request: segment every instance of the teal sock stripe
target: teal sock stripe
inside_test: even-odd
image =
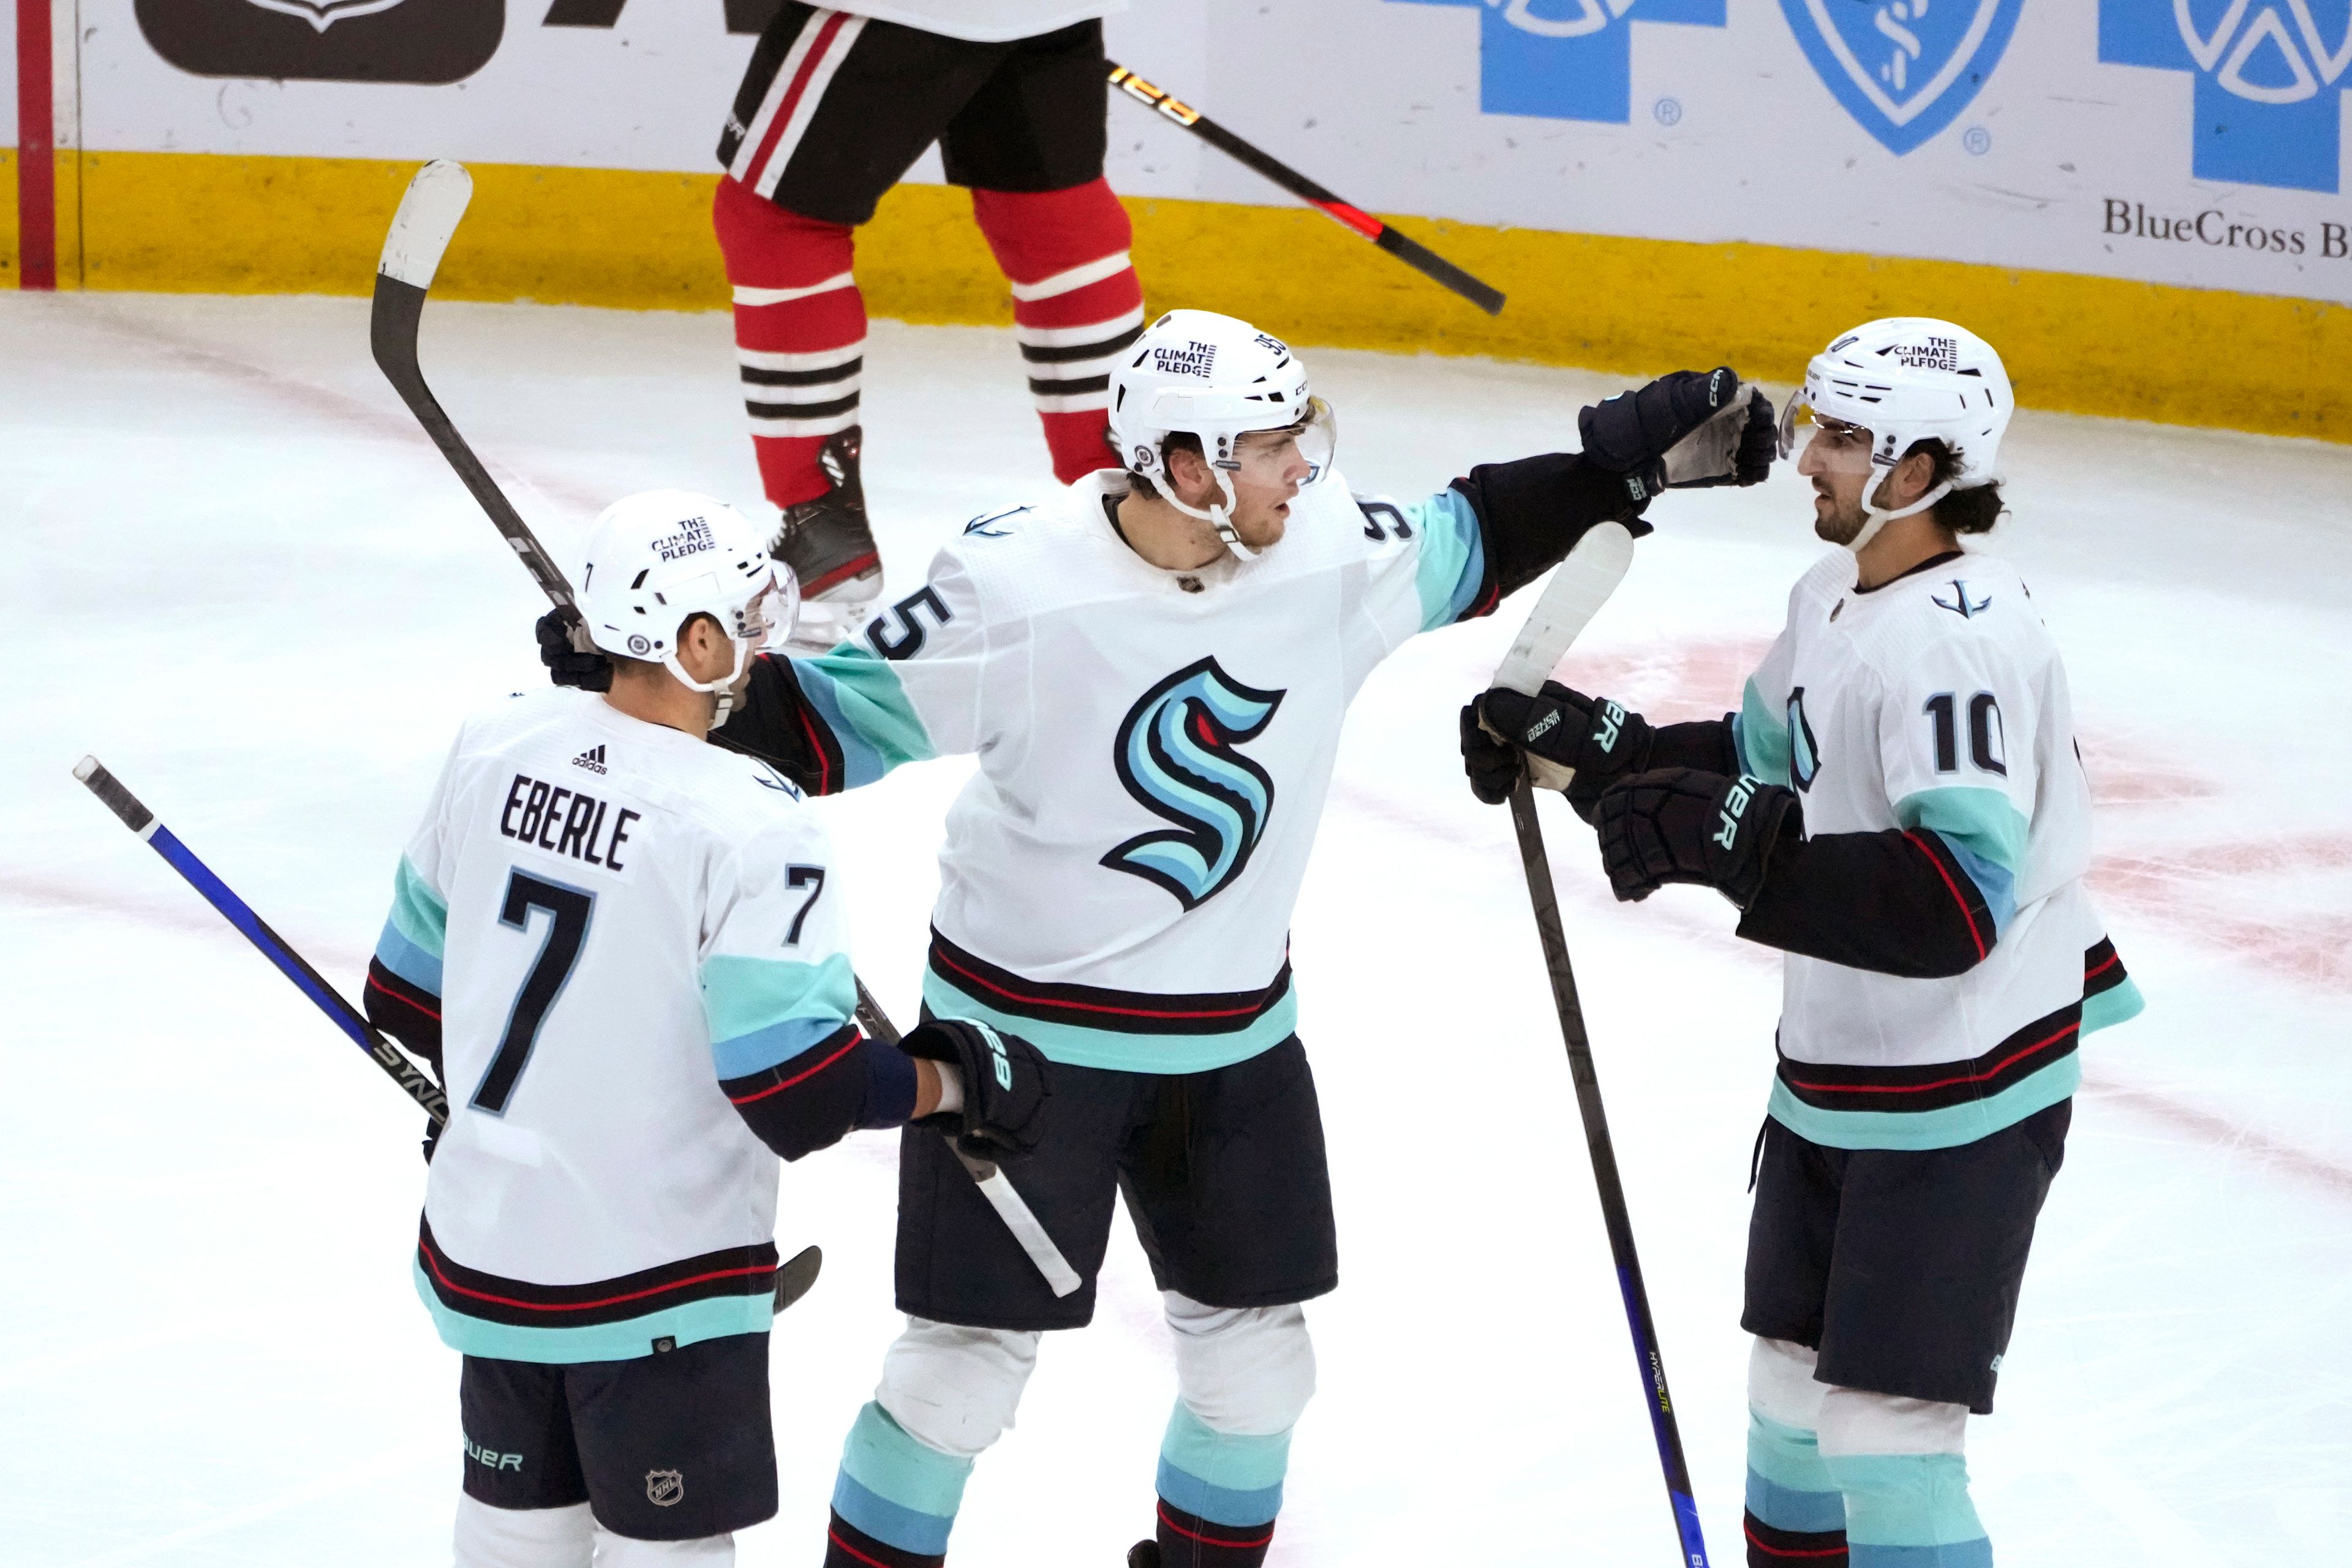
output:
[[[1163,1441],[1157,1478],[1158,1494],[1175,1507],[1221,1525],[1242,1527],[1270,1522],[1279,1514],[1291,1430],[1269,1436],[1247,1436],[1220,1433],[1205,1426],[1181,1399],[1176,1402]]]
[[[860,1410],[846,1441],[831,1507],[840,1517],[867,1535],[906,1552],[935,1556],[943,1554],[973,1461],[940,1453],[909,1436],[879,1405],[870,1402]]]
[[[1848,1568],[1991,1568],[1993,1560],[1990,1541],[1981,1536],[1972,1541],[1935,1546],[1907,1546],[1848,1542]]]
[[[1854,1563],[1875,1563],[1883,1568],[1969,1568],[1990,1563],[1990,1548],[1969,1496],[1966,1462],[1958,1453],[1922,1455],[1834,1456],[1825,1459],[1831,1477],[1846,1499],[1846,1529]],[[1864,1559],[1864,1547],[1926,1552],[1931,1555],[1888,1555]]]
[[[1755,1518],[1777,1529],[1809,1533],[1845,1529],[1845,1501],[1820,1455],[1815,1432],[1772,1420],[1750,1409],[1746,1508]]]

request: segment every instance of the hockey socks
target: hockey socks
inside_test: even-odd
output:
[[[1965,1458],[1958,1452],[1949,1453],[1836,1455],[1824,1460],[1844,1498],[1848,1561],[1853,1568],[1992,1568],[1992,1549],[1970,1501]]]
[[[1157,1479],[1159,1499],[1157,1535],[1164,1568],[1256,1568],[1265,1559],[1280,1507],[1290,1438],[1289,1429],[1267,1436],[1220,1433],[1208,1426],[1179,1398],[1163,1438]]]
[[[1845,1500],[1819,1453],[1817,1436],[1812,1429],[1786,1425],[1751,1407],[1744,1526],[1748,1568],[1842,1568],[1848,1562]]]
[[[732,178],[721,178],[714,205],[714,224],[732,291],[740,375],[766,499],[781,509],[816,499],[834,488],[818,459],[830,436],[858,426],[866,312],[852,270],[853,231],[849,226],[801,216],[761,198]]]
[[[974,216],[1012,289],[1017,340],[1057,479],[1067,484],[1102,468],[1119,466],[1106,444],[1109,376],[1119,354],[1139,336],[1144,320],[1141,289],[1128,256],[1132,235],[1129,217],[1104,179],[1056,191],[1028,193],[974,190]]]
[[[974,1460],[943,1454],[915,1439],[877,1403],[868,1403],[860,1412],[845,1443],[833,1500],[825,1563],[828,1568],[934,1568],[944,1561],[949,1536]]]

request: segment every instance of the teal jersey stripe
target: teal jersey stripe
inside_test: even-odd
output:
[[[1741,711],[1734,721],[1734,737],[1743,770],[1762,781],[1784,786],[1791,786],[1791,743],[1784,714],[1776,713],[1765,703],[1752,678],[1744,685]]]
[[[2015,917],[2014,878],[2008,869],[1976,854],[1968,842],[1938,833],[1937,837],[1942,840],[1981,894],[1993,922],[1996,941],[2013,921]]]
[[[1948,1548],[1983,1542],[1986,1534],[1970,1500],[1965,1458],[1958,1453],[1838,1456],[1826,1461],[1847,1502],[1846,1531],[1858,1561],[1863,1545],[1906,1548]],[[1942,1568],[1969,1561],[1963,1556],[1926,1558]],[[1990,1563],[1989,1545],[1983,1562]]]
[[[701,986],[719,1079],[729,1079],[757,1072],[797,1055],[836,1030],[856,1013],[856,983],[848,955],[835,952],[818,963],[722,953],[712,956],[702,965]]]
[[[408,942],[437,963],[445,954],[447,904],[404,855],[396,870],[395,893],[389,922]]]
[[[943,1018],[975,1020],[1027,1040],[1053,1062],[1098,1069],[1163,1074],[1187,1074],[1206,1071],[1245,1060],[1276,1046],[1297,1032],[1297,994],[1295,985],[1277,1004],[1252,1023],[1229,1033],[1204,1035],[1166,1035],[1129,1033],[1042,1021],[1003,1012],[965,993],[932,970],[925,971],[922,1000],[934,1015]]]
[[[1979,1100],[1929,1110],[1904,1112],[1831,1110],[1806,1105],[1776,1079],[1768,1109],[1772,1118],[1811,1142],[1835,1148],[1914,1150],[1956,1147],[1994,1133],[2074,1094],[2081,1083],[2080,1052],[2072,1052],[1998,1093]]]
[[[1978,787],[1939,786],[1908,795],[1894,805],[1894,816],[1902,827],[1933,830],[1956,846],[2016,877],[2025,867],[2031,828],[2028,821],[2001,791]]]
[[[773,1317],[773,1292],[706,1299],[610,1323],[576,1327],[526,1327],[485,1321],[449,1309],[436,1294],[420,1264],[411,1264],[415,1289],[432,1316],[443,1343],[466,1354],[494,1359],[555,1364],[633,1359],[651,1354],[655,1339],[668,1338],[680,1346],[734,1334],[769,1331]]]
[[[929,759],[939,753],[891,663],[863,648],[845,642],[822,656],[791,661],[803,693],[840,744],[845,757],[845,789],[875,782],[900,763]]]
[[[877,1499],[902,1510],[951,1522],[959,1510],[963,1489],[973,1467],[973,1459],[942,1454],[914,1438],[877,1403],[868,1402],[858,1413],[842,1452],[841,1473]]]
[[[442,994],[444,964],[438,952],[428,952],[403,934],[396,921],[387,920],[373,954],[378,962],[404,981],[436,996]]]
[[[1418,504],[1402,508],[1420,538],[1415,584],[1422,612],[1421,630],[1427,631],[1459,621],[1473,606],[1485,576],[1483,540],[1475,512],[1465,496],[1450,488]]]
[[[2135,981],[2128,977],[2120,984],[2084,1000],[2080,1032],[2084,1035],[2127,1021],[2144,1010],[2145,1001]]]

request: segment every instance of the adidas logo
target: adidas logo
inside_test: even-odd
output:
[[[607,771],[605,761],[605,747],[601,743],[572,759],[572,765],[585,769],[599,774],[604,774]]]

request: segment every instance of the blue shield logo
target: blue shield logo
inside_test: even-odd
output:
[[[2100,0],[2099,58],[2101,62],[2194,72],[2192,173],[2199,178],[2335,194],[2339,190],[2342,98],[2352,66],[2352,0]]]
[[[1466,6],[1480,9],[1481,112],[1625,124],[1630,121],[1631,67],[1633,22],[1725,26],[1727,0],[1402,0],[1406,3]]]
[[[1943,130],[1971,102],[2001,58],[2014,28],[2023,0],[1781,0],[1781,8],[1817,73],[1850,115],[1897,156],[1908,153]]]
[[[1286,693],[1250,688],[1230,679],[1213,657],[1201,659],[1158,682],[1137,701],[1121,723],[1114,755],[1118,773],[1128,793],[1149,811],[1177,826],[1139,834],[1103,856],[1100,865],[1150,880],[1171,893],[1188,911],[1220,892],[1243,873],[1275,806],[1275,784],[1263,767],[1235,748],[1264,732]]]

